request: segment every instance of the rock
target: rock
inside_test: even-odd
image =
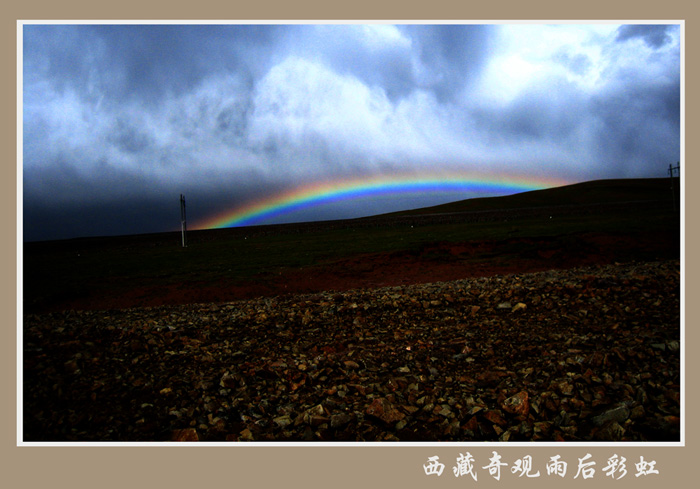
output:
[[[506,412],[520,416],[527,416],[529,412],[530,407],[529,402],[529,397],[527,391],[522,391],[504,400],[501,406]]]
[[[282,428],[289,426],[293,421],[290,417],[289,415],[282,415],[284,416],[277,417],[273,419],[273,422]]]
[[[238,379],[237,379],[232,375],[228,372],[227,372],[221,377],[219,385],[222,387],[231,389],[232,388],[238,387],[239,383]]]
[[[502,415],[495,411],[489,410],[483,414],[483,417],[492,423],[501,426],[506,426],[507,422],[502,416]]]
[[[396,409],[386,398],[379,398],[374,400],[366,410],[365,413],[370,416],[377,418],[388,424],[393,424],[404,418],[405,414]]]
[[[326,416],[312,415],[308,417],[308,424],[315,428],[320,426],[329,422],[330,418]]]
[[[630,419],[636,420],[641,419],[643,419],[645,415],[645,411],[643,406],[641,405],[637,405],[630,410]]]
[[[573,394],[574,386],[574,385],[567,381],[562,381],[557,384],[557,388],[562,395],[569,396]]]
[[[360,368],[360,365],[356,362],[351,360],[347,360],[343,362],[346,368],[348,369],[355,370]]]
[[[601,426],[609,422],[616,422],[620,423],[628,419],[630,415],[630,409],[625,405],[621,405],[606,411],[599,415],[592,418],[592,421],[595,426]]]
[[[173,431],[171,435],[171,440],[178,442],[195,441],[199,441],[199,437],[196,429],[192,428],[187,428],[185,429],[178,429]]]
[[[625,430],[618,422],[614,421],[609,421],[604,425],[596,432],[595,437],[597,440],[608,441],[618,441],[622,440],[625,434]]]
[[[254,437],[251,431],[247,428],[240,432],[239,440],[244,441],[254,441]]]
[[[335,414],[330,417],[330,427],[336,429],[345,426],[353,420],[354,416],[350,414],[344,413],[338,413],[340,414]]]
[[[446,404],[442,404],[444,405],[438,406],[434,409],[438,410],[437,414],[447,418],[454,417],[454,415],[451,410],[450,406]]]

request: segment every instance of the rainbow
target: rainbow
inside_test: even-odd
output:
[[[197,227],[201,229],[236,227],[260,224],[286,214],[333,203],[376,196],[426,193],[460,193],[466,198],[511,194],[568,184],[554,179],[498,178],[480,178],[461,174],[440,174],[429,176],[406,175],[402,176],[393,175],[335,182],[324,182],[309,185],[238,207],[206,219]]]

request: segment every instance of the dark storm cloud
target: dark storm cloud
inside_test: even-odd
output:
[[[235,72],[248,78],[260,76],[262,70],[266,69],[272,46],[285,27],[281,26],[253,26],[157,25],[144,29],[140,26],[105,26],[93,27],[94,35],[104,47],[104,58],[116,61],[109,69],[117,74],[119,82],[117,88],[123,90],[123,95],[138,94],[145,97],[165,95],[176,95],[194,88],[207,77],[223,73]]]
[[[624,42],[633,39],[642,39],[650,48],[659,48],[672,41],[672,37],[670,33],[678,27],[670,25],[623,25],[618,29],[616,39],[617,41]]]
[[[669,162],[669,153],[680,146],[679,122],[680,118],[680,87],[678,79],[667,84],[653,85],[641,83],[602,94],[591,101],[591,114],[597,117],[601,124],[596,136],[599,143],[599,157],[623,176],[638,176],[645,171],[645,162],[655,162],[660,168]]]
[[[112,130],[107,137],[108,142],[113,144],[123,151],[137,154],[144,151],[153,145],[153,141],[149,134],[129,121],[122,118],[116,119]]]
[[[86,92],[98,90],[109,98],[119,101],[135,98],[142,102],[157,102],[168,96],[177,95],[195,87],[207,77],[222,73],[235,72],[251,79],[260,75],[267,68],[272,48],[284,34],[287,26],[169,25],[79,25],[33,26],[25,26],[24,38],[25,66],[30,74],[40,73],[59,87],[74,86]]]
[[[531,143],[543,148],[549,144],[549,151],[565,150],[589,159],[589,164],[569,168],[570,174],[591,178],[643,177],[653,173],[660,177],[665,163],[677,156],[680,140],[680,87],[677,79],[664,84],[652,85],[641,82],[617,86],[593,95],[582,94],[574,85],[563,81],[527,91],[500,110],[481,108],[472,114],[486,134],[490,134],[494,144],[509,145],[513,143],[524,144]]]
[[[527,32],[498,25],[27,25],[23,27],[23,192],[25,239],[171,230],[179,225],[178,195],[188,195],[188,218],[201,220],[237,206],[309,183],[398,172],[419,172],[443,166],[469,172],[520,172],[576,179],[654,175],[656,166],[678,158],[680,131],[680,55],[678,26],[612,26],[584,36],[566,25],[553,32],[536,26]]]
[[[471,81],[477,79],[484,64],[488,59],[495,35],[495,27],[487,25],[434,25],[432,26],[404,26],[403,28],[416,42],[417,48],[422,66],[417,76],[419,85],[434,90],[439,100],[444,101],[450,100],[461,90],[468,86]]]
[[[541,142],[558,143],[563,141],[572,134],[583,119],[581,111],[584,107],[584,103],[579,92],[574,85],[563,80],[551,80],[546,87],[536,86],[529,89],[510,102],[507,106],[496,109],[483,107],[476,111],[474,115],[486,132],[491,134],[505,142],[510,140],[521,141],[531,140]]]
[[[108,202],[99,202],[95,205],[69,203],[59,206],[45,206],[31,201],[25,205],[23,211],[24,241],[34,241],[48,239],[65,239],[77,237],[141,234],[177,230],[176,225],[179,219],[178,201],[171,202],[152,196],[143,195],[133,199]]]

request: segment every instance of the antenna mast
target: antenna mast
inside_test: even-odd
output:
[[[182,247],[187,247],[186,230],[186,209],[185,198],[182,193],[180,196],[181,220],[182,242]]]

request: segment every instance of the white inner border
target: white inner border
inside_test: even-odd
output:
[[[587,20],[535,21],[525,20],[491,21],[458,20],[402,21],[345,20],[329,21],[269,20],[220,20],[198,21],[172,20],[75,20],[71,21],[29,20],[17,20],[17,244],[17,339],[17,446],[48,447],[170,446],[177,447],[302,447],[347,446],[357,447],[370,446],[395,447],[450,447],[499,448],[524,447],[532,448],[549,447],[567,448],[572,447],[685,447],[686,406],[685,385],[685,275],[685,178],[681,177],[681,301],[680,305],[681,329],[680,335],[681,341],[680,357],[681,367],[681,404],[680,408],[681,430],[680,442],[468,442],[238,442],[203,442],[191,443],[169,442],[24,442],[23,436],[23,284],[23,151],[23,25],[63,25],[76,24],[99,25],[266,25],[356,24],[423,25],[447,24],[460,25],[493,24],[662,24],[680,25],[681,83],[681,119],[680,123],[681,137],[680,169],[683,173],[685,166],[685,21],[659,21]]]

